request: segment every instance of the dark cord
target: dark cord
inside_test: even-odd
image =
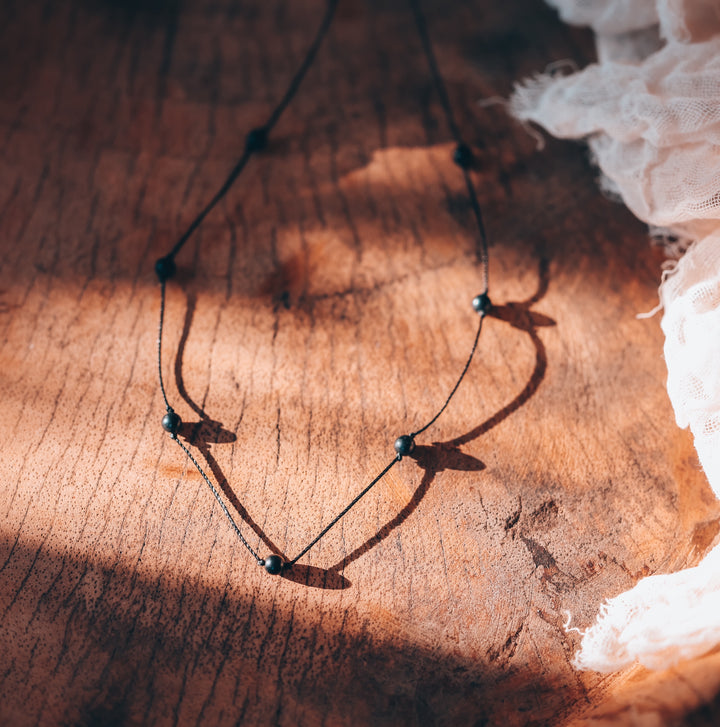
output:
[[[169,403],[166,393],[164,382],[162,367],[162,345],[164,322],[164,318],[166,295],[166,281],[161,279],[161,299],[157,345],[158,363],[158,370],[161,393],[168,412],[173,411]]]
[[[161,285],[161,296],[158,341],[158,370],[161,393],[168,412],[162,424],[192,462],[208,486],[240,541],[260,565],[265,565],[272,574],[280,571],[283,565],[276,555],[267,560],[262,558],[245,539],[217,489],[191,452],[178,438],[177,434],[181,421],[170,405],[166,393],[162,370],[162,345],[166,296],[166,281],[175,271],[174,258],[209,213],[227,193],[247,164],[252,155],[266,147],[267,136],[297,93],[330,27],[338,0],[328,0],[327,7],[316,36],[281,100],[270,115],[265,125],[248,133],[244,152],[220,188],[192,222],[167,255],[156,263],[156,269]],[[467,156],[463,162],[456,157],[456,162],[461,166],[479,231],[479,245],[476,253],[483,270],[483,290],[476,300],[483,299],[476,309],[480,315],[478,326],[470,354],[458,379],[439,411],[423,426],[409,435],[399,438],[396,444],[397,455],[316,537],[285,565],[292,566],[312,548],[408,453],[412,451],[415,438],[433,425],[446,409],[466,375],[478,346],[483,320],[489,308],[488,287],[488,244],[481,211],[474,185],[467,168]],[[425,20],[417,0],[409,0],[428,65],[452,135],[458,145],[458,151],[469,152],[460,135],[444,82],[438,68],[429,37]],[[397,448],[402,439],[409,449]],[[268,561],[273,561],[273,565],[280,564],[277,569],[270,569]]]
[[[332,527],[348,513],[350,509],[362,499],[390,470],[396,464],[401,460],[397,456],[338,514],[295,558],[288,562],[288,565],[293,565],[315,545]]]
[[[425,56],[429,66],[432,79],[444,110],[450,131],[455,141],[459,144],[463,142],[452,108],[444,81],[439,70],[432,45],[427,28],[426,20],[417,0],[409,0],[412,11]]]
[[[231,526],[242,543],[254,557],[259,562],[263,560],[247,541],[242,534],[239,528],[232,517],[219,492],[212,482],[203,470],[188,448],[175,436],[174,439],[195,466],[209,487],[212,493],[219,504]]]
[[[191,223],[185,232],[179,239],[168,254],[168,257],[174,258],[209,213],[227,193],[245,167],[253,152],[247,148],[242,156],[233,168],[223,184],[212,198]]]
[[[463,140],[453,112],[446,86],[439,70],[428,31],[426,21],[418,0],[408,0],[435,87],[445,114],[451,133],[459,148],[463,147],[469,149]],[[463,172],[471,204],[479,231],[479,248],[475,253],[483,268],[483,293],[488,293],[488,242],[481,210],[473,183],[467,168],[463,167]]]
[[[331,25],[335,10],[339,0],[329,0],[322,20],[315,38],[281,100],[270,115],[265,125],[254,131],[256,142],[260,137],[260,146],[253,146],[250,137],[243,154],[233,168],[220,188],[189,226],[170,251],[167,257],[174,258],[208,214],[226,194],[243,170],[253,153],[262,149],[265,145],[268,134],[277,123],[283,113],[298,91],[304,78],[312,64],[321,45]]]
[[[292,80],[285,94],[269,118],[265,126],[268,131],[272,129],[297,92],[306,74],[313,62],[325,36],[330,28],[333,18],[335,10],[339,0],[329,0],[324,16],[315,38],[306,55],[304,60]]]
[[[323,41],[331,25],[338,0],[328,0],[326,9],[315,37],[303,60],[281,100],[272,112],[264,126],[250,132],[246,140],[245,150],[217,192],[195,218],[167,255],[156,263],[156,271],[160,279],[161,287],[161,297],[158,340],[158,370],[161,393],[168,412],[176,417],[167,426],[174,426],[171,435],[187,455],[210,488],[228,520],[242,543],[259,563],[264,562],[243,536],[216,488],[198,462],[177,437],[176,431],[180,421],[169,403],[166,393],[162,369],[162,345],[166,291],[166,280],[174,274],[175,267],[174,258],[210,212],[227,193],[247,164],[252,155],[266,146],[268,133],[276,125],[282,114],[298,91],[303,80],[312,64]]]
[[[470,175],[466,169],[463,169],[464,176],[472,209],[475,215],[479,233],[479,243],[476,247],[476,257],[482,266],[483,284],[482,292],[487,294],[489,287],[489,264],[488,243],[481,208],[478,201],[476,191]]]
[[[448,396],[446,400],[440,409],[433,417],[433,418],[422,427],[414,432],[410,435],[413,439],[434,424],[447,407],[463,380],[469,368],[474,356],[480,337],[484,315],[480,315],[477,330],[471,351],[463,369],[455,385]]]

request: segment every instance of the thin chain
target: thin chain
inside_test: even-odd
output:
[[[254,153],[265,148],[268,135],[296,94],[330,28],[338,0],[328,0],[326,10],[315,38],[281,100],[270,115],[265,125],[250,132],[246,140],[245,150],[220,188],[192,222],[167,255],[156,262],[156,272],[161,282],[161,297],[157,352],[160,389],[168,413],[163,420],[163,425],[188,457],[208,486],[240,541],[261,566],[267,563],[246,540],[227,507],[220,493],[191,452],[178,438],[177,432],[181,422],[169,403],[165,388],[162,367],[162,345],[166,296],[166,282],[175,272],[174,258],[209,213],[227,193],[241,173]],[[461,384],[470,366],[477,348],[485,315],[489,309],[488,286],[488,244],[481,211],[474,185],[468,170],[469,149],[462,140],[452,109],[444,82],[438,68],[427,30],[426,22],[417,0],[409,0],[428,65],[452,135],[458,145],[455,154],[455,161],[462,169],[471,205],[475,215],[479,232],[477,256],[482,268],[483,290],[473,303],[481,301],[475,308],[480,315],[477,330],[469,356],[456,383],[440,409],[426,424],[409,435],[399,438],[396,445],[397,456],[291,560],[287,561],[286,566],[292,566],[312,548],[407,454],[414,448],[414,439],[434,424],[445,410]],[[404,445],[399,447],[400,440],[405,440]]]
[[[195,466],[209,487],[224,513],[231,526],[242,543],[258,562],[263,560],[256,551],[250,546],[232,517],[219,492],[202,468],[188,448],[175,435],[174,439]]]

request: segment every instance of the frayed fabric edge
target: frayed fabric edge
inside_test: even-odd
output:
[[[526,79],[521,83],[516,84],[508,102],[508,109],[511,115],[520,121],[528,121],[533,120],[535,110],[537,109],[540,99],[549,88],[558,79],[551,73],[538,73]]]
[[[669,574],[652,575],[640,580],[632,589],[602,603],[594,623],[584,631],[577,630],[582,636],[581,646],[571,663],[575,669],[611,673],[638,663],[650,669],[669,668],[684,660],[699,657],[713,649],[720,632],[720,616],[700,627],[690,612],[695,605],[706,599],[714,604],[720,600],[720,580],[717,567],[720,562],[720,544],[717,544],[697,566]],[[676,594],[676,598],[658,605],[656,593]]]

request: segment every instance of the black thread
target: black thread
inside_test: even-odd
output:
[[[447,407],[463,380],[469,368],[474,356],[478,343],[482,327],[484,316],[480,315],[478,326],[471,351],[463,369],[456,383],[439,411],[434,415],[430,421],[410,435],[413,439],[418,435],[425,431],[434,424]]]
[[[418,0],[408,0],[435,87],[445,114],[447,122],[453,137],[458,146],[467,146],[460,133],[452,108],[446,86],[439,70],[427,28],[426,21]],[[480,262],[483,269],[483,288],[482,293],[488,293],[489,277],[489,269],[488,242],[482,214],[473,182],[467,168],[462,167],[463,173],[479,233],[479,246],[476,244],[476,257]]]
[[[190,451],[177,437],[172,437],[185,453],[194,465],[209,487],[212,493],[219,504],[231,526],[242,543],[254,557],[258,562],[263,560],[247,541],[232,517],[220,494],[193,455]]]
[[[164,321],[165,304],[166,296],[166,285],[165,280],[161,280],[161,298],[159,322],[157,343],[158,363],[158,371],[160,387],[163,399],[168,412],[173,411],[169,403],[166,393],[162,369],[162,344]]]
[[[282,114],[296,94],[304,78],[312,64],[321,44],[331,25],[335,10],[339,0],[329,0],[326,10],[314,40],[306,54],[304,59],[294,76],[281,100],[271,113],[267,121],[260,129],[267,135],[277,123]],[[244,152],[220,188],[192,222],[170,251],[167,257],[174,258],[208,214],[226,194],[243,170],[256,149],[246,145]]]
[[[316,55],[330,27],[338,0],[330,0],[315,38],[281,100],[272,112],[265,125],[251,131],[246,142],[245,150],[220,188],[192,222],[165,258],[174,264],[174,258],[209,213],[226,194],[243,170],[254,153],[264,148],[268,134],[296,94]],[[459,146],[464,144],[454,117],[445,85],[438,68],[428,33],[424,16],[416,0],[409,0],[428,65],[452,135]],[[466,165],[461,166],[480,234],[476,254],[483,270],[483,295],[488,293],[488,244],[481,211],[474,186]],[[292,559],[285,566],[292,566],[320,541],[402,458],[399,453],[381,472]],[[238,538],[259,564],[265,564],[264,560],[246,540],[231,514],[219,492],[191,452],[179,439],[176,434],[171,433],[171,438],[175,440],[191,461],[210,489]],[[484,317],[481,313],[471,352],[457,381],[441,408],[425,425],[409,435],[413,439],[433,425],[446,409],[467,374],[478,345]],[[162,345],[166,299],[166,277],[160,277],[161,295],[157,349],[158,355],[158,371],[161,393],[168,412],[173,412],[166,394],[162,369]]]
[[[340,520],[349,512],[351,508],[381,480],[399,460],[397,456],[338,514],[296,557],[287,563],[292,566],[304,555]]]
[[[281,100],[270,115],[264,126],[250,132],[255,134],[262,133],[264,141],[269,132],[276,124],[299,88],[316,55],[319,48],[331,25],[338,0],[329,0],[321,24],[311,45]],[[209,213],[227,193],[247,164],[253,153],[261,148],[264,144],[251,144],[247,140],[245,150],[217,192],[191,223],[165,257],[174,263],[174,258]],[[200,465],[187,448],[173,435],[174,439],[186,453],[210,488],[229,522],[243,544],[258,562],[263,561],[245,539],[218,492]],[[158,370],[161,393],[168,412],[173,411],[166,394],[162,369],[162,343],[164,324],[166,281],[161,278],[161,297],[158,342]]]

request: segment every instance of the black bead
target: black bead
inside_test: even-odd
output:
[[[395,440],[394,447],[399,458],[411,454],[415,447],[415,445],[413,437],[409,435],[402,435]]]
[[[267,129],[263,127],[259,127],[252,130],[247,134],[245,146],[246,152],[252,153],[264,150],[267,146],[268,140],[268,133]]]
[[[456,147],[453,153],[453,160],[457,165],[463,169],[467,169],[471,167],[473,163],[473,156],[472,151],[468,145],[460,142]]]
[[[160,282],[164,282],[175,274],[176,270],[176,265],[172,256],[166,256],[157,260],[155,264],[155,272]]]
[[[281,557],[277,555],[271,555],[264,559],[264,566],[266,570],[269,574],[275,575],[280,573],[283,568],[283,561]]]
[[[163,428],[172,435],[175,436],[179,430],[182,423],[181,417],[173,411],[170,411],[164,415],[161,423]]]
[[[490,310],[492,306],[490,299],[487,293],[483,293],[478,295],[473,299],[472,304],[475,311],[483,316],[487,314]]]

